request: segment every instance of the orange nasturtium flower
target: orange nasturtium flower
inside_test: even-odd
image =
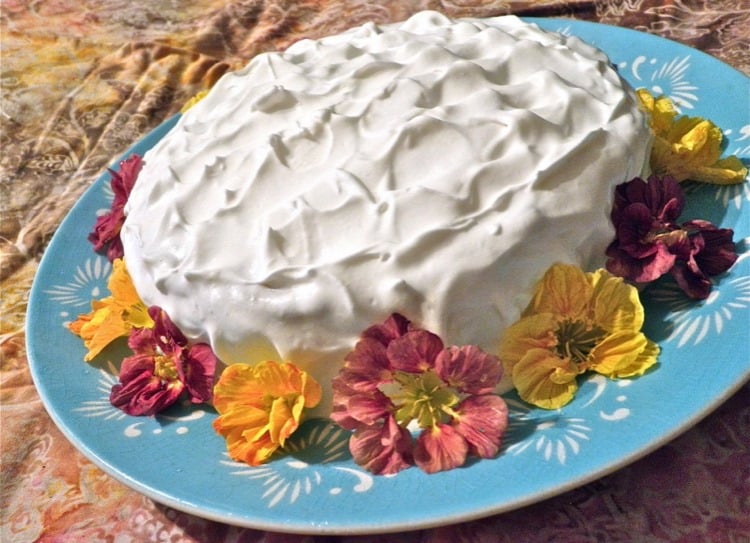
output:
[[[305,409],[315,407],[321,400],[322,390],[319,384],[308,374],[290,363],[279,363],[272,361],[266,361],[255,365],[235,364],[228,366],[222,373],[214,389],[214,405],[219,414],[213,423],[214,430],[225,438],[230,458],[255,466],[264,463],[297,430],[302,420]]]
[[[100,300],[93,300],[91,313],[81,315],[69,325],[71,331],[82,338],[88,351],[84,358],[85,361],[90,361],[102,351],[105,347],[118,338],[128,336],[132,328],[151,328],[155,325],[148,313],[148,309],[138,296],[126,267],[125,262],[121,259],[115,259],[113,263],[113,268],[107,285],[111,295]]]
[[[671,101],[665,96],[654,97],[646,89],[638,89],[637,94],[642,107],[650,116],[650,124],[654,139],[651,155],[651,167],[655,175],[670,175],[678,181],[690,180],[722,185],[741,183],[747,178],[748,170],[736,156],[721,158],[723,135],[721,129],[708,120],[698,117],[679,116]]]
[[[645,316],[636,288],[604,270],[587,273],[572,265],[554,264],[535,287],[531,302],[522,314],[521,319],[507,329],[501,342],[500,357],[521,398],[539,407],[553,409],[561,407],[572,400],[577,390],[577,377],[590,370],[612,378],[625,378],[641,375],[656,362],[659,348],[640,331]]]

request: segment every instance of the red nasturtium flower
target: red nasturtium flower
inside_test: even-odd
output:
[[[712,285],[710,278],[728,270],[737,259],[731,229],[718,228],[708,221],[696,220],[681,223],[677,222],[685,204],[685,199],[681,186],[673,177],[650,176],[647,181],[636,178],[617,187],[611,217],[615,228],[616,238],[607,249],[608,260],[606,266],[608,271],[633,282],[643,284],[653,281],[666,274],[671,274],[681,289],[692,298],[705,299],[709,295]]]
[[[107,258],[111,261],[123,257],[123,248],[120,236],[120,232],[125,219],[124,208],[142,167],[143,162],[140,156],[135,154],[120,162],[119,172],[109,170],[111,178],[110,182],[114,195],[113,201],[109,212],[97,218],[93,231],[89,234],[88,239],[94,246],[95,251],[99,252],[106,249]]]
[[[123,360],[119,376],[119,383],[111,388],[110,403],[130,415],[153,415],[174,404],[185,390],[192,403],[203,403],[211,400],[215,368],[218,361],[209,345],[203,343],[191,344],[162,309],[152,305],[148,312],[154,322],[153,328],[134,329],[129,336],[128,344],[135,354]]]
[[[346,358],[344,366],[333,382],[334,396],[332,419],[344,428],[353,431],[350,441],[350,450],[356,463],[377,474],[392,474],[414,464],[429,473],[451,469],[463,465],[470,454],[489,459],[498,453],[502,436],[507,426],[507,407],[503,399],[492,392],[502,376],[502,367],[498,359],[474,346],[446,347],[437,335],[414,326],[400,314],[394,314],[384,322],[365,331],[354,349]],[[415,440],[409,430],[416,425],[422,430]]]

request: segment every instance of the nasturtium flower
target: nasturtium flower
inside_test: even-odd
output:
[[[748,170],[736,156],[721,158],[723,138],[722,130],[710,121],[699,117],[690,117],[679,115],[671,101],[665,96],[655,97],[644,89],[638,89],[637,94],[642,107],[650,116],[650,124],[654,137],[650,162],[653,173],[659,175],[672,175],[677,181],[690,180],[722,185],[741,183],[747,178]]]
[[[128,336],[133,328],[151,328],[154,324],[146,306],[141,300],[133,285],[124,261],[120,259],[115,259],[112,265],[112,271],[108,281],[108,288],[111,295],[100,300],[92,301],[92,311],[87,314],[81,315],[69,325],[70,330],[82,338],[88,351],[84,358],[85,361],[90,361],[102,351],[105,347],[118,338]]]
[[[214,375],[218,360],[209,345],[203,343],[191,344],[184,335],[161,308],[153,306],[147,310],[154,323],[153,328],[138,328],[131,331],[128,343],[134,354],[124,359],[120,368],[119,383],[111,388],[110,403],[131,416],[149,416],[154,415],[175,403],[185,391],[191,403],[203,403],[211,400]]]
[[[511,375],[513,384],[524,401],[546,409],[560,408],[572,400],[578,390],[577,378],[590,370],[611,378],[626,378],[641,375],[656,362],[659,348],[641,332],[645,315],[636,288],[604,270],[586,273],[576,266],[564,264],[556,264],[550,267],[535,287],[531,300],[520,319],[506,330],[501,341],[500,358],[506,371]]]
[[[685,198],[678,182],[669,176],[650,176],[647,181],[637,178],[617,186],[611,217],[617,235],[606,251],[608,258],[606,265],[608,271],[635,283],[644,284],[651,282],[666,274],[671,274],[685,293],[692,298],[704,299],[709,295],[712,285],[710,278],[729,269],[737,259],[731,229],[718,228],[709,222],[701,220],[688,221],[681,224],[677,222],[685,203]]]
[[[416,327],[400,314],[393,314],[381,324],[370,327],[362,335],[333,383],[334,397],[331,418],[345,429],[353,431],[349,445],[354,461],[375,474],[393,474],[414,464],[429,473],[451,469],[463,465],[469,455],[490,459],[498,453],[502,436],[507,426],[507,407],[503,399],[493,392],[502,375],[502,367],[498,359],[474,346],[445,346],[437,335]],[[419,432],[415,440],[410,430],[417,428]]]
[[[672,275],[680,288],[689,296],[696,299],[706,299],[710,294],[713,284],[710,277],[720,274],[728,270],[738,258],[733,240],[733,229],[719,228],[707,221],[699,220],[694,220],[683,223],[682,230],[685,234],[684,238],[680,244],[673,249],[678,255],[674,267],[670,270]]]
[[[119,163],[119,171],[109,170],[110,176],[110,182],[114,195],[110,211],[97,218],[93,231],[89,234],[88,239],[94,246],[95,251],[99,252],[106,249],[107,258],[111,261],[123,257],[124,253],[120,236],[120,232],[125,219],[124,209],[144,162],[139,155],[134,154]]]
[[[199,92],[190,98],[183,106],[180,111],[181,113],[185,113],[195,105],[201,101],[207,95],[209,91],[208,90],[204,90]]]
[[[232,364],[224,370],[214,388],[213,404],[220,415],[213,421],[213,427],[218,434],[225,438],[229,455],[235,460],[256,466],[266,462],[276,450],[285,446],[286,441],[300,426],[306,409],[315,407],[321,401],[322,389],[312,376],[290,363],[280,363],[273,361],[265,361],[255,365],[241,364]]]

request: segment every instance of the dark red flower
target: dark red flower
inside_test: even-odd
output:
[[[133,330],[127,342],[135,354],[124,359],[121,367],[118,384],[112,387],[110,398],[111,404],[131,415],[153,415],[175,403],[185,390],[192,403],[203,403],[211,400],[214,374],[218,360],[209,346],[202,343],[192,345],[163,310],[154,306],[149,309],[149,314],[154,321],[154,327]]]
[[[675,249],[679,251],[679,257],[671,271],[672,275],[679,286],[689,296],[696,299],[704,299],[709,296],[712,286],[711,277],[727,271],[737,259],[734,244],[732,240],[733,233],[731,229],[718,228],[707,221],[694,220],[684,223],[683,227],[686,233],[685,240]]]
[[[111,178],[110,182],[114,195],[113,201],[109,212],[97,218],[93,231],[89,234],[88,239],[94,246],[95,251],[99,252],[106,249],[107,258],[111,261],[123,257],[123,249],[120,237],[120,231],[125,219],[124,208],[138,176],[143,165],[141,157],[134,154],[119,164],[119,171],[109,170]]]
[[[651,176],[645,181],[639,177],[621,184],[616,187],[613,207],[611,213],[612,222],[616,227],[624,221],[628,221],[630,219],[621,215],[632,205],[638,205],[645,206],[652,221],[662,225],[676,222],[685,206],[685,195],[680,185],[672,176]]]
[[[706,221],[696,220],[678,224],[677,220],[684,207],[685,199],[681,186],[671,177],[650,176],[647,181],[637,178],[616,188],[615,199],[611,215],[617,236],[607,249],[607,271],[636,283],[646,284],[666,274],[671,274],[685,293],[694,298],[703,299],[709,295],[712,283],[709,277],[725,272],[737,258],[732,240],[733,230],[718,228]]]

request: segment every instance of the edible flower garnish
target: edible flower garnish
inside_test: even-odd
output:
[[[402,315],[394,314],[385,321],[366,330],[352,352],[346,357],[344,366],[333,382],[334,394],[332,419],[344,428],[354,431],[350,439],[350,450],[356,463],[377,474],[392,474],[414,464],[429,473],[451,469],[463,465],[470,454],[487,459],[498,453],[502,436],[507,426],[507,407],[503,399],[492,393],[502,375],[502,367],[498,359],[474,346],[446,347],[437,335],[414,326]],[[415,441],[409,429],[415,426],[421,430]]]
[[[203,403],[211,400],[214,374],[218,361],[210,347],[206,343],[191,344],[161,308],[152,305],[148,312],[155,325],[151,328],[132,329],[128,344],[135,354],[122,360],[118,383],[111,388],[110,403],[131,416],[153,415],[174,404],[185,390],[192,403]]]
[[[110,182],[114,195],[110,211],[97,218],[93,231],[89,234],[88,239],[94,246],[95,251],[100,252],[106,248],[107,258],[111,261],[123,257],[124,253],[120,236],[120,232],[125,219],[124,208],[142,167],[143,162],[140,156],[134,154],[125,160],[120,162],[119,172],[109,170],[111,178]]]
[[[90,361],[102,351],[105,347],[118,338],[128,336],[133,328],[151,328],[154,324],[148,313],[147,308],[141,300],[134,287],[124,261],[120,259],[115,259],[112,265],[112,272],[108,280],[108,288],[111,295],[100,300],[92,300],[92,312],[80,316],[68,326],[71,331],[82,338],[88,351],[84,358],[85,361]]]
[[[654,174],[661,175],[669,174],[678,181],[689,180],[722,185],[741,183],[747,178],[748,170],[736,156],[721,158],[723,137],[721,129],[708,120],[698,117],[680,116],[669,98],[663,96],[655,97],[644,89],[638,89],[637,95],[644,110],[650,114],[650,123],[654,138],[651,156],[651,167]]]
[[[666,274],[671,274],[681,289],[689,296],[696,299],[706,299],[710,293],[712,286],[710,278],[728,270],[737,259],[731,229],[718,228],[706,220],[692,220],[678,225],[677,221],[685,204],[685,198],[680,185],[671,177],[650,176],[647,181],[636,178],[617,187],[611,216],[617,236],[607,249],[607,270],[630,281],[642,284],[651,282]]]
[[[208,90],[204,90],[199,92],[190,98],[181,108],[180,113],[185,113],[195,105],[201,101],[208,93]]]
[[[214,430],[225,438],[229,455],[235,460],[245,462],[253,467],[266,462],[276,450],[284,446],[286,441],[298,428],[303,418],[304,410],[314,407],[320,402],[322,390],[319,384],[308,374],[290,363],[280,363],[273,361],[266,361],[255,365],[233,364],[224,369],[214,389],[213,403],[220,416],[213,421]]]
[[[506,330],[501,342],[500,356],[506,371],[510,372],[514,386],[523,400],[546,409],[560,408],[572,400],[578,388],[577,378],[590,370],[611,378],[625,378],[641,375],[656,362],[659,348],[640,331],[645,316],[636,288],[602,270],[586,274],[578,267],[565,264],[555,264],[545,274],[535,287],[531,301],[522,314],[522,318]]]

